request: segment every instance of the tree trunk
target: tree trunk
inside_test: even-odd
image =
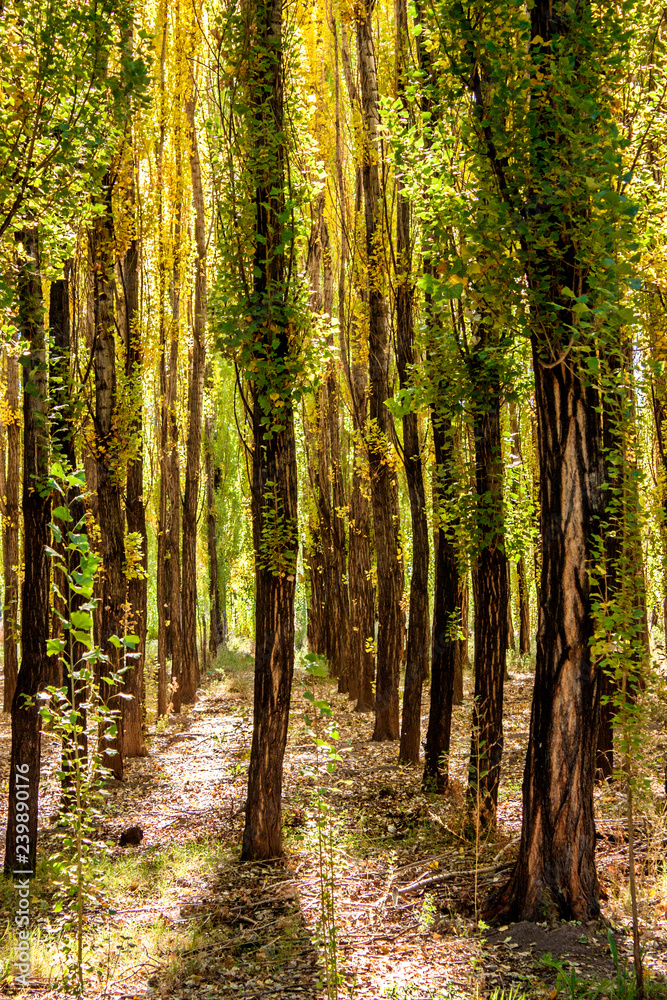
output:
[[[91,259],[93,264],[95,341],[94,356],[95,386],[95,451],[97,482],[98,517],[102,566],[100,646],[110,662],[102,666],[101,675],[106,676],[121,669],[122,659],[120,650],[109,641],[114,636],[122,639],[125,633],[124,606],[126,599],[124,521],[119,477],[121,445],[115,420],[118,406],[115,361],[114,279],[115,238],[113,225],[111,180],[107,174],[103,183],[103,212],[96,216],[90,233]],[[118,780],[123,778],[123,717],[124,699],[118,697],[119,684],[101,681],[100,695],[108,707],[118,711],[117,736],[105,741],[104,763]]]
[[[247,311],[256,318],[256,333],[248,349],[268,370],[267,383],[251,383],[253,446],[251,497],[256,580],[254,717],[242,860],[274,858],[282,853],[281,824],[282,769],[287,736],[294,654],[294,610],[296,565],[298,544],[296,448],[292,402],[292,381],[285,363],[291,351],[289,327],[282,303],[287,300],[287,272],[283,240],[283,227],[286,142],[283,126],[282,29],[282,0],[253,0],[254,40],[249,84],[255,147],[250,167],[255,193],[255,244],[253,292]]]
[[[490,909],[498,920],[540,920],[554,912],[564,919],[589,919],[599,914],[593,803],[593,785],[601,677],[591,661],[590,640],[593,632],[588,577],[593,536],[598,532],[602,475],[599,453],[600,431],[592,389],[586,389],[567,360],[551,367],[544,364],[539,342],[533,341],[539,445],[542,548],[541,614],[529,742],[523,787],[523,819],[520,852],[512,879]]]
[[[140,546],[141,556],[137,564],[132,566],[127,583],[127,601],[129,605],[130,631],[138,634],[139,642],[134,652],[139,654],[128,661],[130,665],[124,677],[124,691],[133,697],[125,703],[123,744],[126,757],[143,756],[147,754],[143,739],[145,668],[147,617],[147,583],[148,563],[146,518],[143,493],[143,450],[142,355],[141,332],[139,328],[139,243],[135,235],[131,240],[120,267],[124,300],[124,317],[125,365],[128,387],[133,396],[131,435],[136,449],[128,463],[126,483],[125,511],[128,534],[133,534]]]
[[[214,445],[213,423],[214,419],[210,414],[205,417],[205,461],[206,483],[207,525],[207,542],[209,569],[209,603],[210,609],[208,650],[212,660],[217,656],[219,648],[225,640],[220,604],[220,589],[218,575],[217,540],[216,481],[219,475],[213,451]],[[214,463],[217,469],[214,474]]]
[[[475,581],[475,685],[468,793],[476,815],[476,822],[485,827],[495,825],[497,800],[503,744],[503,691],[508,641],[508,612],[509,596],[508,563],[504,546],[503,478],[504,472],[501,438],[500,405],[500,385],[496,377],[487,378],[481,369],[486,363],[473,357],[474,383],[486,402],[473,406],[478,523],[484,526],[481,549],[473,566]],[[486,339],[482,336],[479,347],[484,348]]]
[[[36,868],[36,858],[41,745],[40,736],[40,718],[35,698],[48,670],[47,645],[49,630],[49,568],[46,549],[49,540],[50,496],[40,494],[48,479],[48,430],[46,356],[38,238],[37,228],[19,233],[18,279],[19,328],[29,347],[23,368],[24,468],[22,505],[23,509],[25,566],[21,604],[22,610],[21,635],[22,656],[12,707],[12,736],[9,781],[9,799],[4,874],[33,876]],[[25,699],[31,699],[31,704],[26,708]],[[26,820],[23,805],[28,807]],[[22,833],[16,829],[21,823]]]
[[[464,670],[468,669],[469,665],[468,645],[469,623],[469,589],[466,575],[459,575],[459,595],[458,600],[460,621],[459,621],[462,637],[456,641],[456,657],[453,690],[453,706],[462,706],[464,699]]]
[[[530,654],[530,611],[528,585],[524,560],[523,555],[516,564],[519,598],[520,624],[520,653],[523,655]]]
[[[75,438],[77,427],[75,409],[72,403],[69,283],[69,266],[65,265],[65,278],[52,281],[50,292],[49,323],[52,339],[50,358],[51,438],[52,453],[60,459],[67,470],[76,469]],[[80,668],[86,649],[86,644],[72,641],[70,655],[62,658],[63,678],[59,681],[66,689],[69,703],[78,713],[83,729],[78,738],[78,752],[85,759],[87,752],[87,737],[85,728],[86,704],[89,692],[86,684],[82,681],[74,682],[74,693],[72,698],[72,672]],[[53,599],[54,606],[66,620],[86,602],[85,596],[71,592],[66,574],[52,565],[53,581],[58,588],[62,597],[54,592]],[[62,805],[67,811],[73,804],[71,773],[76,750],[71,738],[62,742]],[[70,529],[80,522],[86,512],[80,490],[70,489],[65,501],[73,520]],[[67,540],[52,538],[53,549],[59,552],[64,562],[68,562]],[[51,638],[64,635],[60,620],[54,613]]]
[[[452,627],[459,605],[459,568],[457,554],[451,536],[454,525],[445,523],[444,516],[453,459],[449,420],[434,411],[432,417],[435,460],[434,485],[434,523],[437,533],[435,549],[435,574],[430,709],[425,751],[423,785],[426,790],[445,792],[448,786],[448,757],[450,746],[453,694],[458,642],[452,634]]]
[[[170,593],[170,577],[167,556],[168,525],[167,518],[168,479],[169,475],[168,458],[168,445],[169,425],[168,420],[166,350],[166,328],[165,305],[167,278],[164,230],[164,208],[163,201],[164,179],[164,150],[166,126],[165,105],[165,67],[168,21],[162,10],[159,15],[163,17],[160,59],[159,100],[160,128],[156,156],[156,164],[158,191],[158,317],[160,406],[159,415],[159,456],[160,476],[157,539],[156,593],[158,625],[158,638],[157,717],[162,718],[167,714],[169,705],[167,680],[168,632]]]
[[[4,681],[3,712],[10,712],[16,686],[18,667],[19,574],[19,499],[21,431],[19,413],[19,363],[16,345],[9,344],[6,355],[6,379],[4,425],[6,444],[6,473],[2,487],[2,494],[5,498],[2,510],[3,519],[4,625]]]
[[[399,735],[399,688],[404,618],[401,606],[403,572],[399,557],[399,537],[398,486],[395,468],[389,449],[389,415],[385,402],[389,395],[389,334],[385,296],[383,290],[383,269],[382,252],[378,244],[382,230],[382,204],[379,165],[379,119],[377,77],[371,15],[376,0],[358,4],[356,11],[357,50],[361,89],[361,98],[364,139],[362,173],[366,230],[366,254],[368,293],[370,418],[366,437],[368,452],[378,583],[378,630],[374,741],[395,740]]]
[[[422,471],[421,448],[417,413],[410,411],[403,416],[403,453],[410,504],[412,528],[412,567],[409,604],[409,622],[401,735],[399,759],[406,762],[418,764],[420,760],[422,683],[428,672],[430,627],[428,586],[429,548],[425,490]],[[396,179],[396,248],[398,272],[396,294],[396,354],[400,388],[409,389],[411,369],[415,362],[414,349],[412,250],[410,231],[411,209],[409,199],[402,193],[401,178]],[[405,92],[407,67],[408,23],[406,0],[395,0],[396,38],[396,89],[402,100]]]
[[[190,146],[190,166],[195,214],[195,236],[196,250],[193,334],[188,395],[188,409],[189,417],[183,514],[182,556],[183,562],[182,591],[182,698],[185,703],[192,703],[195,697],[198,679],[197,634],[197,505],[200,475],[203,392],[205,369],[206,286],[206,243],[204,198],[195,123],[195,104],[193,96],[186,104],[191,133]]]

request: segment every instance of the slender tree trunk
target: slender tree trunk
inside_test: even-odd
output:
[[[204,425],[207,520],[207,541],[209,572],[209,596],[210,616],[208,649],[212,660],[217,656],[219,648],[225,640],[220,603],[220,588],[218,574],[217,539],[216,487],[217,462],[214,463],[214,437],[213,431],[214,417],[207,414]],[[216,469],[214,474],[214,464]]]
[[[180,311],[179,264],[175,265],[171,293],[171,307],[172,311],[169,344],[169,365],[165,405],[167,428],[165,465],[166,469],[166,548],[165,557],[167,561],[166,580],[168,626],[166,636],[167,648],[171,658],[171,709],[176,714],[180,713],[182,700],[181,563],[180,543],[181,521],[180,462],[178,444],[179,432],[176,409],[178,386],[178,366]],[[175,242],[180,239],[180,221],[176,225]]]
[[[450,429],[446,418],[434,412],[432,417],[435,460],[434,499],[435,503],[434,518],[437,534],[435,549],[435,574],[430,709],[425,751],[423,784],[426,789],[443,793],[448,788],[448,757],[450,746],[453,694],[458,642],[452,633],[452,627],[459,605],[459,570],[458,559],[451,535],[453,525],[444,524],[444,514],[453,459]]]
[[[5,875],[35,875],[36,861],[41,744],[40,737],[40,718],[35,698],[48,670],[47,645],[49,630],[49,568],[46,549],[49,540],[50,496],[41,493],[48,477],[48,432],[46,356],[38,238],[37,228],[31,228],[19,233],[18,277],[19,328],[28,345],[27,363],[23,366],[24,468],[22,505],[23,509],[25,565],[22,594],[21,661],[12,706],[12,736],[9,781],[9,799],[4,869]],[[27,820],[24,814],[24,802],[28,807]],[[22,833],[16,828],[21,823]],[[26,708],[26,699],[32,699]]]
[[[463,705],[464,695],[464,682],[463,673],[469,666],[468,646],[469,616],[469,589],[466,575],[459,575],[459,595],[458,600],[459,612],[459,621],[462,637],[456,641],[456,657],[453,690],[453,705],[458,706]]]
[[[361,99],[364,139],[362,173],[366,230],[366,254],[368,293],[370,417],[367,439],[378,583],[378,617],[377,664],[374,741],[393,740],[399,737],[399,688],[404,618],[401,606],[403,572],[399,557],[398,481],[389,448],[389,415],[385,402],[389,395],[389,334],[385,296],[382,287],[383,264],[378,243],[382,230],[382,205],[379,166],[379,119],[377,77],[372,25],[372,16],[375,0],[356,5],[357,54],[361,86]]]
[[[287,298],[285,287],[287,279],[282,220],[287,149],[283,121],[282,31],[282,0],[253,0],[255,42],[250,69],[250,102],[254,110],[255,147],[251,167],[255,190],[256,236],[253,297],[247,308],[256,316],[260,338],[254,340],[254,355],[271,369],[271,391],[277,393],[279,405],[268,396],[266,387],[256,382],[251,385],[253,440],[254,445],[251,488],[256,584],[256,644],[253,731],[242,859],[247,860],[276,857],[282,853],[281,824],[282,767],[287,736],[294,654],[294,611],[296,564],[298,543],[296,450],[290,376],[286,374],[284,363],[291,349],[289,329],[282,305]]]
[[[190,144],[190,167],[195,215],[195,241],[196,245],[195,296],[193,324],[193,344],[191,353],[188,398],[189,425],[188,429],[185,486],[183,505],[183,538],[182,550],[183,566],[182,589],[182,698],[185,703],[192,703],[195,697],[198,677],[197,636],[197,588],[196,584],[197,510],[201,462],[202,409],[205,368],[206,289],[206,243],[204,198],[195,123],[195,105],[194,98],[187,102],[187,110],[191,133]]]
[[[166,265],[163,194],[164,180],[164,149],[166,128],[165,107],[165,69],[168,22],[163,0],[160,10],[162,36],[161,40],[159,98],[160,128],[156,156],[156,164],[158,187],[158,254],[159,374],[159,458],[160,476],[157,539],[156,592],[158,626],[158,642],[157,715],[160,719],[167,714],[169,705],[167,675],[169,606],[170,600],[170,576],[167,555],[168,525],[167,520],[168,476],[168,418],[166,352],[166,320],[165,313],[166,281]]]
[[[530,611],[528,587],[524,558],[522,557],[516,563],[519,598],[520,624],[520,653],[523,655],[530,654]]]
[[[519,645],[519,651],[522,656],[530,653],[530,611],[528,582],[526,573],[524,556],[522,554],[516,564],[520,630]],[[519,412],[515,403],[510,402],[509,407],[511,439],[511,453],[514,464],[520,464],[523,473],[523,459],[519,416]]]
[[[478,523],[485,526],[483,543],[473,568],[475,584],[475,686],[468,793],[478,822],[482,827],[495,826],[497,800],[503,744],[503,691],[508,641],[508,610],[509,598],[508,561],[504,550],[503,465],[500,413],[500,386],[496,378],[485,379],[483,372],[478,372],[474,382],[478,389],[484,391],[485,402],[474,407],[476,490],[478,501]]]
[[[94,282],[94,312],[95,334],[94,362],[95,378],[95,450],[97,481],[98,520],[100,531],[100,550],[103,568],[102,578],[100,644],[109,661],[103,668],[102,675],[120,671],[122,663],[120,651],[109,640],[114,636],[121,638],[125,635],[124,606],[126,600],[124,519],[119,478],[121,442],[117,438],[116,416],[118,407],[115,360],[114,280],[113,276],[115,244],[111,198],[111,181],[107,174],[103,184],[103,212],[96,216],[90,235]],[[123,719],[124,699],[117,697],[118,684],[101,681],[101,696],[108,706],[119,712],[117,736],[107,742],[103,760],[117,779],[123,778]]]
[[[10,712],[15,690],[18,670],[19,572],[19,503],[21,432],[19,413],[19,363],[15,344],[10,344],[6,351],[6,380],[4,425],[6,444],[6,473],[1,492],[5,498],[2,511],[3,519],[3,546],[4,602],[3,612],[4,634],[3,642],[4,654],[4,679],[3,712]]]
[[[404,695],[399,760],[418,764],[420,759],[422,683],[428,672],[430,623],[428,585],[429,555],[428,527],[417,412],[408,412],[403,418],[403,453],[410,504],[412,528],[412,566]],[[415,361],[414,346],[412,251],[410,231],[411,210],[408,198],[403,194],[401,178],[396,179],[396,248],[398,273],[396,295],[396,351],[400,388],[407,389],[410,384],[410,373]],[[405,93],[408,51],[408,21],[406,0],[395,0],[396,40],[396,88],[401,100]]]
[[[71,393],[71,342],[69,290],[69,265],[65,266],[65,278],[52,281],[50,292],[49,323],[52,339],[50,362],[51,434],[52,453],[58,456],[65,468],[76,469],[75,439],[76,429],[76,416]],[[79,722],[84,730],[79,734],[77,752],[85,759],[87,752],[87,737],[85,728],[86,704],[89,692],[86,683],[74,680],[74,694],[72,699],[73,671],[80,669],[86,650],[85,644],[74,641],[71,645],[71,656],[62,659],[63,676],[60,682],[66,689],[69,703],[79,714]],[[54,607],[67,619],[86,602],[85,596],[71,592],[66,574],[54,566],[52,570],[54,583],[63,597],[53,594]],[[71,791],[73,764],[75,753],[74,740],[63,740],[62,753],[62,806],[66,811],[72,806],[74,797]],[[84,518],[85,508],[80,490],[69,489],[66,500],[72,519],[71,529]],[[59,541],[53,537],[52,544],[65,563],[69,560],[66,539]],[[61,636],[63,632],[59,618],[53,614],[52,637]]]
[[[123,288],[125,329],[124,330],[126,379],[134,397],[131,433],[136,451],[128,463],[126,485],[125,508],[127,531],[136,536],[141,549],[139,564],[132,568],[127,584],[127,601],[130,607],[130,630],[139,636],[139,643],[134,651],[140,655],[128,661],[130,665],[124,677],[124,692],[132,696],[124,705],[124,752],[126,757],[145,756],[146,752],[143,736],[146,639],[147,621],[147,581],[148,563],[146,518],[143,491],[143,453],[142,350],[139,323],[139,241],[135,235],[131,240],[120,267]]]

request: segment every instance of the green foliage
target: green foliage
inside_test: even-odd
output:
[[[104,800],[104,784],[110,772],[103,764],[102,742],[116,737],[119,711],[101,701],[99,690],[100,675],[110,658],[92,641],[93,613],[99,601],[93,597],[94,582],[100,567],[100,558],[90,549],[85,516],[75,523],[69,498],[86,486],[82,470],[67,472],[57,463],[52,469],[50,487],[63,501],[53,509],[51,531],[60,548],[48,550],[59,581],[53,590],[62,603],[56,612],[60,625],[60,636],[47,641],[48,653],[61,661],[66,682],[62,687],[50,686],[40,696],[40,714],[62,746],[62,762],[59,776],[63,786],[63,797],[60,815],[61,851],[52,860],[56,875],[56,900],[53,911],[61,915],[61,949],[64,961],[63,987],[70,992],[83,996],[85,990],[84,933],[84,907],[97,902],[94,889],[103,856],[98,844],[93,844],[94,824]],[[113,637],[110,642],[130,658],[137,636]],[[119,685],[123,677],[115,673],[105,679]]]

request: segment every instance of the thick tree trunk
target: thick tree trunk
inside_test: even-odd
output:
[[[121,669],[122,659],[120,651],[109,640],[114,636],[121,638],[125,635],[124,606],[126,600],[124,518],[119,477],[121,444],[116,423],[118,401],[117,394],[115,360],[114,277],[113,279],[115,243],[111,197],[111,181],[107,175],[103,184],[103,212],[96,216],[90,234],[91,258],[93,266],[95,343],[94,354],[95,388],[95,456],[96,462],[98,517],[102,566],[100,645],[109,662],[103,666],[101,673],[106,676]],[[123,778],[123,719],[124,699],[118,697],[119,684],[101,681],[100,687],[101,697],[108,707],[118,712],[117,736],[105,741],[104,763],[118,780]]]
[[[4,627],[4,678],[3,711],[10,712],[15,690],[18,671],[19,571],[19,499],[21,432],[19,414],[19,364],[16,345],[12,344],[7,348],[6,361],[6,379],[4,425],[4,434],[6,442],[6,473],[2,487],[2,494],[5,498],[2,510],[4,593],[3,619]]]
[[[206,288],[206,243],[204,198],[195,123],[195,106],[194,98],[187,102],[188,119],[191,131],[190,146],[190,167],[195,215],[196,262],[195,267],[195,294],[188,396],[189,417],[183,514],[182,556],[183,562],[182,593],[182,698],[185,703],[192,703],[195,697],[198,679],[197,634],[197,563],[196,559],[197,537],[197,504],[200,478],[203,393],[205,368]]]
[[[12,707],[12,736],[9,781],[9,798],[4,873],[31,876],[35,874],[38,818],[38,794],[40,774],[40,718],[35,698],[48,671],[47,642],[49,631],[49,568],[46,549],[49,540],[50,496],[40,494],[48,478],[48,432],[46,356],[38,238],[37,228],[19,233],[18,276],[19,325],[22,336],[27,342],[29,354],[23,368],[24,468],[22,505],[23,509],[25,566],[22,592],[21,661]],[[32,700],[26,708],[26,699]]]
[[[401,606],[403,571],[399,556],[399,537],[398,486],[395,468],[389,449],[389,415],[385,402],[389,395],[389,333],[385,295],[383,291],[383,265],[381,249],[378,244],[382,230],[382,208],[378,134],[379,120],[377,76],[371,17],[376,0],[356,5],[357,53],[361,87],[361,100],[364,135],[362,174],[366,230],[366,256],[368,291],[370,419],[366,437],[368,452],[378,583],[378,627],[374,741],[393,740],[399,737],[399,682],[403,651],[403,612]]]
[[[148,563],[146,518],[143,494],[143,444],[142,363],[141,332],[139,328],[139,240],[135,237],[131,240],[120,267],[124,301],[124,317],[125,365],[127,381],[133,396],[133,412],[131,430],[136,450],[128,463],[126,483],[125,512],[128,532],[136,535],[141,549],[141,557],[137,565],[133,567],[127,583],[127,601],[129,605],[130,630],[139,636],[139,643],[134,651],[140,655],[129,660],[129,667],[124,677],[124,692],[132,696],[124,708],[124,752],[126,757],[145,756],[146,752],[143,737],[146,639],[147,621],[147,581]]]
[[[250,169],[255,190],[256,236],[253,294],[247,310],[256,317],[258,333],[250,350],[269,370],[268,384],[254,382],[251,387],[253,436],[253,456],[251,489],[256,585],[255,641],[256,645],[253,730],[242,860],[274,858],[282,853],[281,826],[282,769],[287,736],[294,657],[294,602],[298,541],[296,449],[292,401],[292,381],[284,366],[291,350],[290,334],[282,303],[288,299],[285,286],[288,280],[283,241],[283,227],[286,139],[283,129],[282,0],[253,0],[255,42],[250,69],[250,102],[254,109],[255,150]]]
[[[484,525],[483,543],[473,568],[475,580],[475,685],[468,793],[478,823],[483,827],[493,826],[495,822],[503,743],[503,691],[508,641],[508,616],[509,594],[508,561],[504,550],[503,467],[500,414],[500,386],[497,379],[486,380],[480,371],[475,381],[477,388],[484,391],[485,402],[474,407],[476,486],[479,524]]]
[[[533,342],[539,443],[542,544],[541,618],[537,641],[537,660],[528,752],[523,785],[523,820],[520,853],[512,879],[490,910],[501,920],[538,920],[553,912],[567,919],[590,919],[599,913],[593,804],[593,785],[601,677],[591,661],[590,640],[593,632],[588,577],[593,536],[599,531],[602,472],[599,452],[600,430],[593,390],[585,388],[568,362],[545,366],[539,343]]]
[[[412,528],[412,569],[410,589],[405,681],[399,759],[406,762],[418,764],[420,760],[422,684],[428,673],[430,626],[428,584],[429,556],[428,525],[417,412],[408,412],[403,418],[403,453],[410,504]],[[396,353],[400,388],[409,388],[411,369],[415,362],[414,349],[412,250],[410,231],[411,210],[409,201],[402,191],[401,178],[396,179],[396,247],[398,272],[396,294]],[[408,21],[406,0],[395,0],[396,40],[396,89],[401,98],[405,92],[407,67]]]
[[[425,751],[423,783],[425,789],[440,792],[446,791],[448,786],[448,757],[450,746],[453,694],[458,642],[451,630],[459,605],[459,568],[457,554],[451,536],[453,525],[444,523],[443,519],[452,464],[452,449],[450,429],[446,418],[434,412],[432,417],[435,460],[434,485],[434,522],[437,532],[437,541],[435,547],[435,574],[430,709]]]

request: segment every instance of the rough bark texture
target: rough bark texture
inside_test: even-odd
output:
[[[399,737],[399,683],[403,649],[403,612],[401,606],[403,571],[399,556],[399,525],[397,476],[389,449],[389,414],[385,402],[389,395],[389,330],[382,276],[383,268],[382,254],[378,244],[382,230],[382,205],[379,166],[379,112],[376,63],[373,38],[372,17],[375,0],[355,5],[358,62],[364,139],[362,174],[366,231],[366,259],[368,291],[370,420],[366,436],[368,452],[378,583],[378,626],[374,740],[393,740]]]
[[[95,386],[95,458],[96,462],[98,518],[102,564],[100,643],[103,653],[109,657],[109,663],[103,666],[103,675],[119,671],[122,664],[120,652],[110,641],[111,636],[124,637],[124,604],[126,599],[124,525],[119,455],[120,445],[117,436],[116,417],[118,405],[115,362],[114,271],[115,240],[111,199],[111,181],[107,175],[103,184],[103,212],[96,216],[90,234],[90,245],[94,282],[93,290],[95,339],[94,356]],[[117,737],[105,741],[104,763],[118,780],[123,778],[123,717],[124,699],[117,697],[118,685],[100,682],[100,694],[108,707],[119,712]]]
[[[298,543],[296,451],[290,381],[279,372],[290,351],[289,332],[281,304],[285,297],[286,265],[281,245],[286,136],[283,131],[282,37],[282,0],[253,0],[255,46],[252,55],[250,91],[254,110],[255,148],[251,167],[254,177],[256,242],[254,260],[254,289],[249,309],[256,310],[261,338],[253,350],[274,368],[275,378],[270,379],[271,391],[279,390],[281,406],[269,406],[269,427],[265,424],[262,393],[269,390],[256,382],[251,385],[253,444],[251,495],[256,584],[254,717],[242,859],[247,860],[277,857],[282,853],[281,826],[282,769],[287,736],[294,653],[294,610],[296,563]]]
[[[485,362],[479,362],[473,375],[477,389],[486,396],[473,407],[475,446],[476,490],[478,501],[478,522],[482,528],[481,547],[473,567],[475,602],[475,685],[468,793],[478,822],[484,827],[495,824],[498,791],[503,744],[503,691],[508,643],[509,565],[504,549],[503,468],[500,413],[500,384],[492,378],[487,381],[482,370]],[[483,347],[486,340],[482,337],[479,344]]]
[[[435,549],[435,572],[430,710],[425,750],[423,784],[426,789],[444,793],[448,785],[448,757],[450,745],[453,693],[458,641],[452,636],[452,625],[459,606],[459,570],[457,554],[451,536],[453,526],[444,524],[444,513],[452,463],[450,427],[445,417],[433,412],[433,433],[435,460],[434,487],[434,522],[437,534]]]
[[[530,611],[528,582],[524,559],[522,555],[516,563],[519,613],[519,651],[522,656],[530,653]],[[513,463],[520,464],[523,471],[523,460],[519,412],[515,403],[510,402],[509,406],[511,441],[511,452]]]
[[[131,432],[135,450],[127,469],[125,504],[127,531],[138,536],[142,558],[127,582],[127,601],[130,607],[130,630],[140,638],[135,651],[140,655],[129,660],[129,667],[124,678],[124,691],[132,697],[124,705],[124,752],[126,757],[144,756],[147,752],[143,740],[144,702],[144,680],[147,622],[147,595],[148,548],[146,518],[143,491],[143,445],[142,368],[142,351],[139,324],[139,241],[134,237],[130,242],[120,266],[124,305],[123,316],[124,320],[125,366],[127,381],[133,396]]]
[[[189,420],[186,455],[186,468],[183,504],[182,543],[183,574],[182,579],[182,701],[192,703],[195,697],[198,679],[197,634],[197,588],[196,584],[197,510],[201,461],[202,410],[205,366],[206,288],[206,243],[204,198],[195,123],[195,107],[194,98],[186,103],[190,131],[190,168],[195,216],[194,226],[196,249],[194,309],[188,395]]]
[[[591,556],[591,537],[598,529],[602,473],[598,448],[600,437],[594,400],[567,363],[545,367],[539,343],[534,342],[541,490],[542,543],[541,620],[537,638],[537,660],[529,742],[523,787],[523,820],[520,853],[512,879],[490,910],[499,920],[542,919],[552,911],[567,919],[589,919],[599,913],[597,876],[594,863],[595,833],[593,807],[593,783],[599,709],[599,674],[592,665],[589,644],[593,629],[590,607],[588,568]]]
[[[18,671],[19,565],[19,499],[21,434],[19,416],[19,364],[16,345],[9,345],[6,356],[6,375],[5,408],[3,433],[6,444],[6,467],[3,454],[3,482],[0,486],[0,491],[4,499],[2,510],[4,593],[3,620],[4,626],[4,671],[3,712],[10,712],[15,690]]]
[[[403,418],[403,454],[410,504],[412,528],[412,566],[409,603],[409,621],[406,656],[406,665],[399,759],[406,762],[418,764],[420,759],[422,683],[428,673],[430,627],[428,586],[429,552],[428,529],[418,421],[416,412],[408,412]],[[401,178],[396,179],[396,247],[398,272],[396,294],[396,353],[400,388],[409,388],[411,369],[415,362],[414,345],[412,251],[410,231],[411,211],[409,199],[402,193]],[[396,88],[400,96],[405,91],[408,53],[408,21],[406,0],[395,0],[396,40]]]
[[[9,781],[9,799],[4,870],[6,874],[34,876],[36,863],[40,766],[40,718],[35,698],[48,670],[46,644],[49,632],[49,567],[45,548],[49,540],[50,496],[40,496],[40,489],[48,478],[47,382],[43,309],[37,228],[18,233],[18,278],[19,324],[22,337],[27,341],[29,354],[23,368],[24,468],[22,504],[23,510],[25,566],[22,594],[22,655],[12,707],[12,736]],[[28,833],[18,833],[17,820],[17,807],[27,792]],[[25,707],[26,698],[34,699],[29,707]]]

